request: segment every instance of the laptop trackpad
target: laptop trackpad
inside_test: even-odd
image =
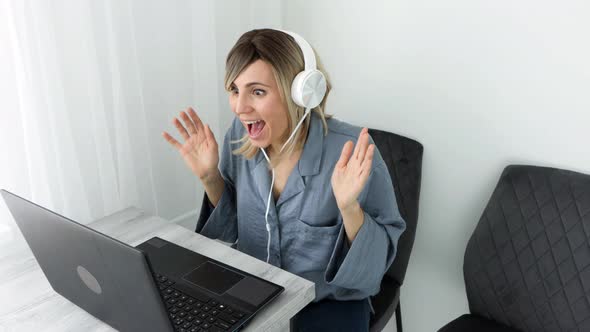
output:
[[[244,278],[244,276],[212,262],[207,261],[191,272],[184,276],[184,279],[196,285],[206,289],[216,294],[221,295],[237,283]]]

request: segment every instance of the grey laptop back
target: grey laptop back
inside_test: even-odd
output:
[[[171,331],[172,327],[154,281],[147,259],[141,251],[46,209],[7,191],[0,190],[7,205],[47,279],[55,291],[100,320],[121,331]]]

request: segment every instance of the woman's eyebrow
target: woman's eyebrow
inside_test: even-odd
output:
[[[253,85],[260,85],[268,87],[272,87],[270,85],[259,82],[250,82],[246,84],[246,87],[249,87]]]

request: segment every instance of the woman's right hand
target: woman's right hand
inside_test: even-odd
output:
[[[180,143],[167,132],[163,132],[163,137],[174,147],[178,150],[187,165],[195,175],[197,175],[202,182],[206,184],[209,180],[216,179],[218,174],[218,166],[219,160],[218,145],[214,136],[209,126],[203,124],[197,114],[192,108],[188,108],[187,112],[184,111],[180,112],[180,116],[184,123],[184,126],[178,118],[174,118],[173,122],[180,134],[184,139],[184,144]]]

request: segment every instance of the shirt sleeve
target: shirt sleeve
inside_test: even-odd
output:
[[[235,176],[234,157],[231,150],[232,133],[234,126],[225,134],[221,157],[220,158],[219,170],[224,181],[224,189],[221,197],[217,205],[213,206],[205,192],[200,214],[197,224],[196,232],[213,239],[219,239],[225,242],[235,243],[238,237],[236,192],[234,182]]]
[[[351,245],[349,246],[343,224],[341,229],[324,278],[328,284],[350,289],[358,290],[369,295],[377,294],[383,276],[394,260],[398,241],[405,228],[405,222],[400,215],[390,175],[385,164],[381,163],[373,169],[365,188],[359,197],[359,201],[364,214],[364,221]],[[341,222],[342,216],[338,215]]]

